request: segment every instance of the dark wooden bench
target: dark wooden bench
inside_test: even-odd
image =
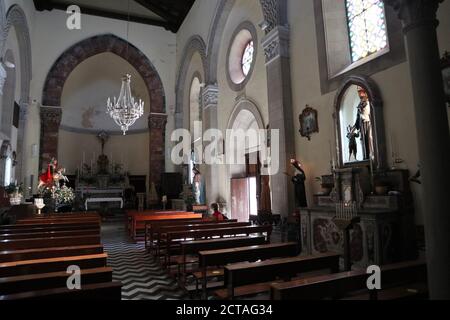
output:
[[[89,229],[96,229],[100,230],[100,223],[77,223],[75,224],[55,224],[33,225],[22,225],[6,226],[8,228],[0,227],[0,234],[13,234],[34,233],[54,231],[71,231]]]
[[[29,274],[25,275],[0,278],[0,295],[7,295],[30,291],[51,289],[58,288],[62,288],[67,286],[67,281],[70,275],[65,271],[58,272],[33,274]],[[88,269],[81,270],[81,275],[80,279],[82,287],[90,284],[112,282],[112,268],[106,267],[100,267],[102,268]]]
[[[185,221],[145,221],[145,242],[146,248],[150,248],[152,250],[153,243],[157,237],[159,233],[161,228],[172,226],[174,227],[178,226],[197,225],[212,224],[212,221],[201,220],[197,220]],[[213,222],[217,224],[228,223],[237,223],[237,220],[227,220],[224,221]]]
[[[29,239],[55,237],[66,237],[81,236],[96,235],[100,235],[100,229],[93,228],[95,229],[68,230],[70,231],[51,231],[43,232],[35,233],[37,232],[28,233],[24,233],[0,234],[0,240]]]
[[[271,296],[273,300],[305,300],[340,299],[348,296],[353,292],[364,290],[368,293],[367,285],[367,281],[369,277],[365,270],[354,271],[316,277],[278,284],[273,285],[271,289]],[[400,286],[406,282],[413,283],[422,282],[426,281],[426,262],[418,261],[381,266],[381,274],[382,288],[396,287]],[[377,300],[377,291],[370,291],[371,299]]]
[[[145,225],[146,221],[150,221],[173,220],[173,221],[180,220],[201,220],[202,216],[198,214],[192,212],[180,211],[168,210],[170,211],[143,211],[145,212],[129,211],[127,212],[128,226],[128,230],[131,238],[135,239],[140,231],[145,231]]]
[[[20,219],[16,221],[16,225],[38,224],[55,223],[64,223],[89,222],[101,222],[101,220],[100,216],[92,215],[90,216],[74,216],[60,217],[38,218]]]
[[[45,238],[27,239],[5,240],[0,240],[0,251],[23,250],[56,247],[65,247],[69,246],[90,245],[96,245],[101,243],[100,235],[90,235],[86,236],[77,236],[61,237]]]
[[[203,251],[199,251],[199,266],[201,271],[193,273],[198,285],[198,282],[201,278],[202,284],[202,296],[206,300],[208,281],[208,279],[212,277],[219,277],[224,275],[224,270],[218,266],[224,266],[228,264],[246,261],[250,262],[254,261],[263,260],[280,257],[290,257],[298,255],[298,248],[297,243],[289,242],[290,243],[268,244],[261,244],[245,246],[236,246],[233,248],[216,248],[215,250]],[[210,267],[214,267],[214,269],[209,269]]]
[[[208,223],[198,224],[193,224],[174,226],[166,226],[157,228],[156,247],[156,256],[159,256],[161,250],[165,248],[167,244],[166,239],[166,234],[170,232],[184,232],[194,230],[204,230],[219,229],[232,228],[247,227],[251,226],[251,223],[243,222],[232,222],[226,223],[220,222],[218,223],[209,221]]]
[[[235,236],[244,235],[248,236],[254,234],[261,234],[266,233],[266,241],[270,242],[271,235],[272,231],[272,226],[253,226],[241,227],[217,229],[192,230],[186,231],[170,232],[166,233],[166,253],[164,262],[167,267],[169,265],[172,247],[172,242],[179,240],[186,240],[188,239],[195,240],[213,238],[217,237],[222,238],[226,236]]]
[[[71,290],[64,288],[53,289],[33,291],[9,295],[0,296],[0,301],[19,300],[47,300],[58,301],[72,300],[76,301],[81,300],[86,300],[90,301],[95,300],[118,301],[121,300],[121,292],[122,284],[119,282],[107,282],[105,283],[84,285],[81,290]]]
[[[237,296],[246,296],[270,292],[272,281],[288,281],[300,274],[309,272],[327,270],[327,272],[335,273],[339,271],[339,254],[322,254],[313,256],[273,259],[251,263],[247,262],[234,264],[225,266],[225,283],[226,289],[217,290],[215,293],[218,297],[224,300],[229,299],[233,299]]]
[[[192,263],[199,262],[199,254],[201,251],[234,248],[252,246],[262,245],[267,243],[266,237],[262,236],[251,236],[247,237],[224,238],[207,240],[189,241],[183,242],[180,244],[181,248],[181,256],[176,257],[175,261],[178,266],[178,270],[179,276],[183,281],[186,276],[186,267],[188,263]],[[193,259],[189,259],[189,256],[194,256]]]
[[[66,257],[62,257],[42,259],[26,260],[3,263],[0,264],[0,277],[8,277],[13,276],[33,274],[54,272],[67,270],[68,267],[74,265],[80,267],[80,269],[90,269],[102,267],[106,267],[107,259],[107,254],[103,253],[101,254]]]
[[[83,255],[89,255],[100,254],[104,252],[103,246],[99,244],[97,245],[78,246],[60,247],[43,248],[35,249],[31,249],[8,251],[4,251],[0,252],[0,263],[17,261],[24,260],[42,259],[60,257],[67,257]]]

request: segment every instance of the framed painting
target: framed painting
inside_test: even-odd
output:
[[[300,126],[300,130],[299,130],[302,137],[306,137],[310,142],[311,138],[312,133],[318,133],[319,131],[318,120],[318,112],[307,105],[306,106],[301,115],[299,116]]]

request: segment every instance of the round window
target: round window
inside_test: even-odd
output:
[[[228,77],[229,83],[232,89],[238,91],[243,89],[251,75],[254,66],[256,54],[256,49],[255,45],[256,41],[256,31],[252,32],[250,28],[240,28],[235,34],[228,53]]]

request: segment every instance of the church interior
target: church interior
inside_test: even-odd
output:
[[[435,0],[0,0],[0,300],[160,300],[239,301],[264,300],[450,300],[450,216],[449,212],[450,150],[450,1]]]

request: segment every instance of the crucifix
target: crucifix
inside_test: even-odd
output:
[[[109,139],[109,135],[104,130],[97,135],[97,138],[100,140],[102,148],[102,153],[100,154],[104,155],[104,148],[106,143]]]

